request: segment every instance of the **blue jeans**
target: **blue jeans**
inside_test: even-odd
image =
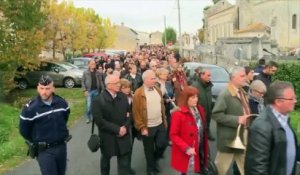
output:
[[[88,92],[88,94],[86,98],[86,118],[90,120],[92,119],[91,106],[92,100],[96,99],[95,98],[99,93],[97,89],[96,90],[92,90]]]

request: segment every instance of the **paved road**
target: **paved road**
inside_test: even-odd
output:
[[[100,175],[100,152],[95,153],[91,153],[88,149],[86,144],[88,139],[90,135],[90,129],[91,125],[85,123],[83,118],[78,121],[78,122],[70,131],[73,137],[71,141],[68,144],[68,164],[67,175]],[[134,149],[132,161],[132,166],[136,171],[138,175],[142,175],[146,174],[146,165],[145,160],[142,143],[136,140],[134,145]],[[36,161],[31,159],[23,164],[8,172],[3,175],[39,175],[40,173],[38,165]],[[159,164],[162,170],[161,175],[175,175],[179,174],[172,170],[170,166],[170,148],[168,148],[165,154],[165,158],[160,161]],[[111,175],[117,175],[117,162],[115,157],[111,161]],[[216,149],[212,149],[211,151],[214,159]],[[215,148],[215,144],[210,142],[211,148]],[[212,124],[213,131],[215,131],[215,125],[213,121]]]

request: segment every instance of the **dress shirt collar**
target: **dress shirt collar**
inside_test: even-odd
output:
[[[270,107],[274,115],[277,119],[283,128],[284,127],[288,124],[288,117],[289,117],[288,115],[284,115],[279,112],[271,105],[270,106]]]

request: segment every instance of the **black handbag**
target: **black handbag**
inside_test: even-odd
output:
[[[96,134],[94,134],[94,121],[93,119],[92,124],[91,135],[89,139],[87,144],[89,149],[90,149],[91,152],[97,152],[101,145],[100,142],[100,137]]]

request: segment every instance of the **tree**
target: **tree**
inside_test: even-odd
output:
[[[221,0],[212,0],[215,5],[217,3]]]
[[[167,27],[163,33],[162,36],[162,41],[165,46],[170,42],[172,42],[174,45],[176,42],[176,38],[177,38],[175,30],[171,27]],[[166,37],[166,42],[168,43],[165,43],[165,35]]]
[[[200,29],[198,29],[198,31],[197,36],[201,44],[202,43],[204,42],[204,29],[202,28]]]
[[[44,41],[44,35],[42,29],[46,18],[46,14],[43,10],[47,5],[47,0],[15,0],[13,1],[2,1],[0,5],[3,13],[3,18],[0,17],[0,40],[2,41],[0,45],[0,68],[2,72],[2,76],[0,81],[3,81],[5,93],[6,92],[15,87],[13,82],[15,75],[16,70],[20,65],[31,70],[39,64],[38,54],[39,55],[42,49]]]

